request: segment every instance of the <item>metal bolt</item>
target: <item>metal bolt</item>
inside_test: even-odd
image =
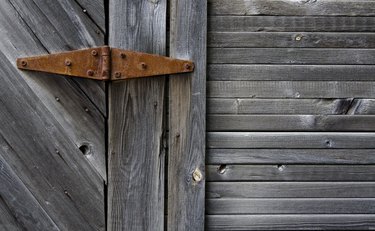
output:
[[[301,35],[297,35],[295,38],[296,41],[300,41],[302,38],[302,36]]]
[[[202,180],[203,176],[200,170],[198,168],[193,172],[192,176],[195,182],[200,182]]]
[[[23,60],[22,62],[21,60],[21,65],[25,67],[26,65],[27,67],[27,61]]]
[[[65,60],[65,65],[67,66],[71,66],[72,62],[71,64],[71,61],[68,59]]]
[[[184,65],[185,70],[191,70],[192,66],[190,65],[192,64],[186,63]]]
[[[143,70],[147,69],[147,64],[143,62],[141,62],[140,65]]]
[[[61,100],[59,99],[61,98],[57,97],[54,99],[58,102]]]
[[[88,11],[85,9],[83,9],[83,12],[86,13]]]
[[[123,59],[127,58],[126,57],[126,54],[124,53],[120,53],[120,57]]]
[[[87,73],[88,76],[93,76],[94,75],[94,71],[92,70],[88,70]]]
[[[88,108],[84,108],[85,112],[89,112],[89,109]]]
[[[115,78],[120,78],[121,76],[121,72],[115,72]]]
[[[99,53],[95,50],[92,50],[91,53],[93,56],[97,56],[98,54]]]

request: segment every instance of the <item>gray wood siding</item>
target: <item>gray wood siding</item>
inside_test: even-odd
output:
[[[373,229],[375,225],[375,144],[375,80],[374,75],[375,1],[359,0],[332,0],[304,1],[282,0],[208,0],[207,122],[206,187],[206,230],[345,229]]]

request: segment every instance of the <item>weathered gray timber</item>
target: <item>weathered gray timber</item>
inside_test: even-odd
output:
[[[206,164],[281,164],[279,163],[288,164],[322,164],[320,163],[329,164],[375,164],[375,149],[302,149],[266,149],[238,149],[234,148],[232,149],[211,149],[207,150]]]
[[[297,16],[210,16],[208,19],[208,30],[211,32],[375,32],[375,17],[315,17],[307,16],[303,17]]]
[[[206,230],[224,231],[229,229],[238,231],[255,230],[305,230],[315,228],[313,229],[332,230],[365,230],[375,225],[375,215],[371,214],[361,214],[363,215],[355,214],[351,215],[347,214],[333,215],[334,214],[324,215],[315,215],[311,214],[305,215],[294,214],[288,215],[241,215],[238,214],[234,215],[210,215],[206,216]]]
[[[359,16],[375,16],[375,2],[366,0],[323,0],[315,1],[305,0],[301,1],[291,0],[233,0],[230,1],[226,0],[208,0],[208,7],[210,15],[280,15],[294,16],[296,15],[303,16]]]
[[[297,80],[302,81],[314,81],[318,80],[325,81],[333,80],[340,81],[371,81],[375,78],[371,74],[375,72],[375,67],[372,65],[291,65],[285,64],[281,65],[253,64],[248,65],[238,64],[210,64],[208,67],[208,79],[211,81],[218,81],[229,80],[233,81],[238,80],[246,80],[251,81],[256,80],[293,81]]]
[[[132,80],[115,82],[109,84],[109,162],[108,168],[109,174],[108,197],[108,230],[164,230],[164,175],[165,153],[163,145],[163,117],[165,76]],[[110,1],[109,18],[109,45],[119,48],[127,49],[164,55],[166,51],[166,0],[158,1],[126,1],[117,0]]]
[[[375,192],[375,182],[208,182],[206,186],[206,198],[218,199],[221,198],[372,198]]]
[[[0,2],[0,29],[2,33],[2,41],[0,45],[0,93],[1,99],[0,108],[0,158],[1,162],[0,193],[1,203],[6,206],[13,224],[27,230],[105,230],[104,193],[104,182],[106,178],[104,134],[104,117],[100,107],[105,108],[105,102],[103,85],[95,82],[80,82],[60,76],[19,71],[15,64],[15,59],[21,56],[35,55],[99,45],[104,43],[104,33],[95,33],[96,23],[83,13],[75,1],[26,1],[11,0]]]
[[[205,132],[206,90],[206,49],[207,5],[206,1],[176,0],[172,0],[170,16],[171,20],[170,39],[170,56],[176,58],[192,59],[195,63],[195,71],[191,74],[180,76],[173,76],[170,78],[169,101],[169,144],[168,167],[168,230],[172,231],[177,230],[188,230],[195,231],[204,229],[205,193]]]

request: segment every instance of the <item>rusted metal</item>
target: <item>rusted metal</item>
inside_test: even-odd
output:
[[[162,75],[191,72],[194,70],[194,63],[187,60],[180,60],[162,56],[113,48],[105,46],[87,49],[32,57],[21,58],[17,59],[17,65],[18,69],[37,71],[59,74],[70,76],[87,78],[99,80],[119,80]]]

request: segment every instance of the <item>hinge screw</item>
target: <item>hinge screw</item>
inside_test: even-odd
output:
[[[95,50],[92,50],[91,54],[94,56],[97,56],[98,54],[99,53]]]
[[[121,76],[121,72],[115,72],[115,78],[120,78]]]
[[[68,58],[66,61],[65,59],[65,65],[67,66],[71,66],[72,63],[71,62]]]
[[[21,63],[21,65],[25,67],[26,65],[27,67],[27,61],[23,60]]]
[[[93,76],[94,75],[94,71],[92,70],[88,70],[87,73],[88,76]]]
[[[186,63],[184,65],[185,70],[191,70],[192,66],[190,65],[192,64]]]
[[[146,68],[147,70],[147,64],[143,62],[140,63],[141,69],[145,70]]]
[[[124,53],[120,53],[120,57],[123,59],[127,58],[126,57],[126,54]]]

